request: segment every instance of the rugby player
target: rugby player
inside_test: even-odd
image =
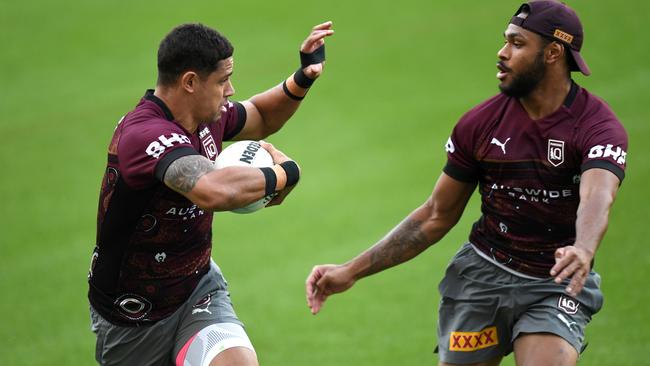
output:
[[[429,198],[376,244],[345,264],[315,266],[306,281],[307,302],[313,314],[318,313],[329,295],[347,290],[360,279],[409,260],[440,240],[458,222],[470,197],[477,186],[482,199],[481,216],[472,227],[469,238],[451,261],[439,286],[440,294],[437,349],[440,365],[498,365],[504,356],[513,351],[517,365],[575,365],[583,347],[585,327],[603,304],[599,275],[592,268],[595,254],[607,228],[609,212],[624,176],[628,136],[618,119],[603,101],[575,83],[570,76],[573,70],[589,75],[590,71],[580,53],[583,42],[583,28],[576,13],[564,4],[554,1],[534,1],[520,5],[504,32],[505,44],[498,52],[497,73],[500,92],[469,111],[458,121],[446,145],[447,162]]]
[[[96,244],[89,274],[89,296],[92,328],[96,336],[96,361],[103,365],[258,365],[257,356],[241,322],[234,312],[223,275],[211,258],[213,211],[223,211],[243,207],[269,194],[278,193],[270,204],[279,204],[299,180],[299,166],[270,144],[261,143],[272,155],[275,165],[269,168],[233,167],[215,170],[213,163],[222,148],[222,140],[259,140],[279,130],[297,109],[314,81],[322,74],[324,58],[324,38],[333,34],[332,22],[315,26],[300,48],[301,67],[281,84],[240,103],[229,100],[235,93],[231,79],[234,69],[233,48],[229,41],[215,30],[200,24],[184,24],[173,29],[161,42],[158,51],[158,77],[155,90],[148,90],[134,109],[123,117],[116,128],[108,149],[108,161],[100,193]]]

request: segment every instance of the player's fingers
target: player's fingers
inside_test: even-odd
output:
[[[577,294],[581,291],[584,286],[587,276],[584,270],[577,270],[574,274],[569,284],[566,289],[566,292],[573,296],[577,296]]]
[[[311,34],[309,38],[312,44],[317,45],[315,46],[320,47],[324,42],[324,38],[332,35],[335,32],[332,30],[324,30],[322,31],[315,31]]]
[[[270,206],[279,205],[283,202],[293,189],[294,189],[295,185],[291,186],[286,187],[275,196],[267,206]]]
[[[317,265],[312,268],[312,270],[308,276],[306,280],[306,285],[309,293],[311,294],[315,288],[316,283],[322,276],[321,266]]]
[[[314,315],[318,313],[322,307],[328,296],[325,291],[324,291],[316,285],[313,295],[311,299],[311,305],[310,307]]]
[[[565,266],[560,273],[556,276],[555,281],[558,284],[562,282],[573,275],[579,267],[579,263],[575,261],[572,261],[572,262]]]
[[[274,145],[270,143],[265,141],[266,140],[260,140],[259,142],[262,147],[268,150],[274,149]]]
[[[312,273],[307,277],[305,285],[305,289],[306,295],[308,302],[308,304],[313,296],[315,279],[313,270]]]
[[[551,276],[555,276],[559,273],[568,265],[572,262],[575,255],[573,252],[568,252],[565,250],[559,250],[565,248],[561,248],[556,251],[555,257],[556,263],[551,269],[550,272]]]
[[[260,140],[260,146],[267,151],[271,155],[274,160],[280,155],[285,155],[282,153],[274,147],[274,145],[263,140]]]
[[[303,43],[301,47],[301,51],[307,53],[311,53],[317,48],[321,46],[324,42],[323,38],[331,35],[335,32],[332,30],[319,30],[311,33]]]
[[[313,293],[311,293],[307,295],[307,304],[310,309],[313,309],[316,305],[316,300]]]
[[[330,29],[332,27],[333,23],[332,21],[327,21],[323,23],[317,25],[312,28],[314,30],[326,29]]]
[[[570,262],[571,261],[566,258],[563,259],[559,261],[551,268],[550,273],[551,276],[555,276],[563,270]]]
[[[315,315],[319,312],[322,306],[322,302],[316,301],[314,301],[310,307],[311,311],[312,314]]]

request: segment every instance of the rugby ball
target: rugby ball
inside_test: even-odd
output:
[[[262,147],[258,141],[246,140],[242,140],[234,143],[225,148],[217,157],[214,163],[217,169],[234,166],[260,167],[270,167],[274,165],[271,155]],[[276,193],[264,197],[246,206],[232,210],[230,212],[241,213],[251,213],[259,210],[263,208],[272,200]]]

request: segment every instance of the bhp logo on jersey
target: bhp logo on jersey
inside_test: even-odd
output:
[[[619,164],[624,165],[626,161],[626,153],[620,146],[616,146],[616,150],[612,144],[607,144],[606,146],[600,145],[596,145],[591,148],[588,155],[588,158],[598,158],[602,157],[604,158],[611,157],[615,162]]]
[[[452,138],[448,138],[447,142],[445,146],[445,150],[450,153],[454,153],[455,151],[455,147],[451,139]]]
[[[495,326],[486,328],[478,332],[451,332],[449,343],[449,351],[459,351],[463,352],[474,351],[493,346],[498,345],[498,341],[497,330]]]
[[[157,140],[150,143],[145,151],[148,155],[153,157],[157,159],[163,154],[166,149],[171,147],[175,144],[190,144],[191,142],[187,136],[175,133],[170,134],[172,135],[160,135]]]

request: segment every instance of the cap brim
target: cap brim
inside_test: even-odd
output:
[[[580,72],[584,74],[586,76],[590,76],[591,72],[589,68],[583,59],[578,51],[574,50],[569,47],[572,56]]]

